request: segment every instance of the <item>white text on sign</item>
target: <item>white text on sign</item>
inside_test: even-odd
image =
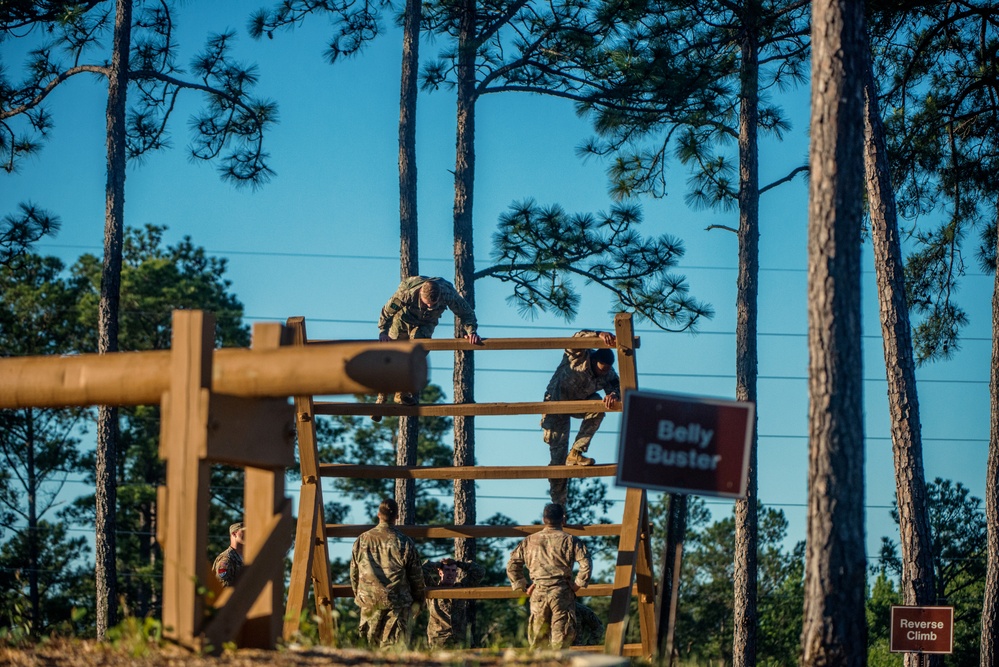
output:
[[[711,440],[714,434],[713,430],[703,428],[700,424],[692,423],[685,426],[677,426],[673,421],[667,420],[660,420],[658,428],[658,439],[665,441],[670,441],[689,444],[696,444],[703,448],[707,447]]]

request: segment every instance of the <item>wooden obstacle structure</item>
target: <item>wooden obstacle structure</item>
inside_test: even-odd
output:
[[[321,477],[395,479],[531,479],[605,477],[616,475],[616,465],[572,466],[506,466],[432,467],[352,465],[319,462],[315,424],[315,415],[464,416],[531,414],[572,414],[609,411],[600,400],[516,403],[438,404],[413,406],[315,401],[312,395],[300,395],[294,398],[302,478],[294,557],[284,627],[285,639],[295,636],[312,582],[322,641],[334,641],[333,599],[354,596],[349,584],[334,585],[330,577],[328,539],[355,537],[372,525],[341,525],[325,523]],[[613,584],[594,584],[578,591],[577,596],[612,596],[604,649],[607,654],[651,657],[656,653],[658,628],[646,492],[640,489],[627,489],[621,524],[567,525],[565,531],[578,536],[620,536]],[[527,350],[607,347],[599,337],[564,338],[490,338],[475,346],[462,339],[424,339],[419,341],[426,350],[474,350],[480,353],[492,350]],[[475,525],[429,526],[396,526],[401,532],[413,538],[520,538],[542,529],[539,525],[505,526]],[[639,342],[634,336],[631,315],[623,312],[615,317],[616,348],[622,393],[638,388],[635,352]],[[523,595],[507,587],[429,588],[427,597],[459,599],[514,599]],[[640,644],[623,644],[632,594],[637,592],[637,606],[642,640]],[[303,317],[288,320],[295,346],[307,348],[327,343],[308,341]],[[589,651],[594,647],[575,647]]]
[[[284,491],[284,470],[293,465],[294,414],[287,398],[294,394],[340,394],[417,391],[427,383],[426,352],[415,343],[338,344],[304,347],[280,347],[287,333],[279,323],[254,326],[254,349],[214,349],[215,317],[198,311],[175,311],[171,350],[62,357],[29,357],[0,359],[0,408],[160,404],[162,408],[160,455],[166,462],[167,484],[158,490],[158,539],[163,549],[163,624],[165,637],[196,650],[220,650],[225,643],[238,640],[240,645],[273,648],[279,635],[284,583],[283,564],[292,529],[290,502]],[[217,599],[205,594],[205,585],[214,576],[206,559],[209,493],[209,464],[222,463],[246,468],[244,521],[247,527],[243,570],[237,587],[224,590]]]

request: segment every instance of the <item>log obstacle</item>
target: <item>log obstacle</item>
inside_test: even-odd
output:
[[[287,397],[305,392],[320,394],[395,392],[418,392],[427,382],[426,351],[417,343],[333,343],[308,347],[281,347],[290,340],[289,332],[278,323],[255,325],[252,349],[214,349],[215,317],[200,311],[174,311],[171,350],[162,351],[0,359],[0,408],[160,404],[162,413],[159,455],[166,463],[166,483],[157,493],[157,539],[163,550],[163,636],[193,649],[219,651],[226,642],[238,641],[239,645],[273,648],[280,634],[284,592],[283,564],[293,526],[290,501],[284,491],[285,469],[294,465],[295,412]],[[246,525],[245,566],[238,585],[215,596],[205,590],[212,574],[207,559],[209,467],[212,462],[246,467],[244,521]]]
[[[382,479],[527,479],[609,477],[616,475],[616,465],[574,466],[487,466],[429,467],[350,465],[319,461],[315,430],[315,415],[464,416],[605,412],[621,410],[619,406],[609,409],[599,400],[549,402],[406,405],[318,401],[308,394],[295,398],[302,479],[297,533],[284,631],[286,639],[294,637],[312,583],[322,639],[334,638],[333,599],[353,596],[350,586],[331,582],[328,564],[328,539],[356,537],[371,525],[342,525],[325,523],[320,481],[322,477]],[[622,523],[565,527],[569,533],[585,536],[603,535],[618,536],[619,544],[613,583],[592,585],[581,591],[584,596],[600,595],[612,597],[604,649],[607,654],[651,657],[657,652],[656,589],[652,573],[651,538],[645,490],[627,489]],[[480,354],[492,350],[531,350],[608,347],[598,336],[561,338],[487,338],[478,346],[461,339],[420,339],[425,351],[473,350]],[[542,526],[495,526],[481,525],[413,526],[398,525],[400,531],[415,538],[524,537]],[[640,344],[633,332],[631,315],[623,312],[615,317],[616,350],[622,393],[637,388],[635,351]],[[522,596],[505,587],[431,589],[428,596],[461,599],[510,599]],[[631,596],[637,596],[642,643],[625,645],[624,638]],[[308,341],[303,317],[288,320],[296,345],[307,347],[328,341]]]

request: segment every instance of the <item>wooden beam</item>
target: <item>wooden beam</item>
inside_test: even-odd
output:
[[[284,398],[249,399],[213,393],[210,399],[208,429],[208,460],[240,467],[250,467],[270,469],[283,469],[294,467],[294,407]]]
[[[515,591],[508,586],[500,587],[470,587],[466,588],[430,587],[426,588],[426,597],[437,599],[518,599],[527,597],[524,591]],[[612,584],[592,584],[579,590],[575,593],[575,597],[604,597],[612,595],[614,588]],[[337,584],[332,586],[334,595],[338,597],[349,598],[355,596],[349,584]]]
[[[612,347],[605,344],[598,336],[589,337],[537,338],[484,338],[481,345],[473,345],[463,338],[459,339],[437,338],[420,340],[421,345],[429,351],[440,350],[468,350],[477,351],[500,350],[536,350],[559,349],[602,348]],[[310,345],[344,342],[362,343],[367,341],[358,340],[350,341],[318,341],[310,341]],[[639,345],[639,339],[635,337],[635,347]]]
[[[611,602],[605,637],[605,649],[608,654],[621,655],[635,572],[636,552],[639,542],[640,521],[645,500],[645,493],[644,489],[627,488],[624,513],[622,520],[623,529],[620,537]]]
[[[175,311],[173,315],[172,350],[169,354],[169,391],[164,394],[159,455],[166,462],[167,510],[168,523],[165,530],[166,539],[163,551],[163,594],[162,617],[164,636],[185,646],[199,649],[204,613],[204,600],[197,592],[198,582],[204,572],[203,564],[206,556],[209,495],[209,466],[204,458],[207,448],[207,434],[203,424],[207,422],[214,333],[214,316],[200,311]]]
[[[479,480],[496,479],[540,479],[561,478],[612,477],[616,475],[616,464],[601,464],[590,466],[505,466],[414,467],[343,464],[321,464],[319,468],[321,477],[333,477],[371,479],[471,479]]]
[[[221,651],[224,643],[232,640],[246,619],[248,612],[271,579],[273,572],[282,570],[285,556],[289,547],[292,525],[290,500],[285,499],[280,513],[273,516],[271,520],[259,528],[266,534],[266,539],[254,562],[247,565],[240,575],[239,585],[225,589],[219,599],[220,607],[214,617],[205,625],[204,634],[206,646],[216,652]]]
[[[370,415],[393,416],[490,416],[532,414],[583,414],[593,412],[620,412],[623,405],[619,402],[612,408],[607,408],[601,400],[579,400],[577,401],[551,401],[500,403],[434,404],[411,406],[392,404],[383,404],[348,402],[333,402],[319,401],[315,402],[316,414],[329,415]]]
[[[367,393],[419,392],[428,381],[426,350],[414,342],[367,343],[318,346],[298,346],[259,351],[241,348],[225,348],[214,351],[210,389],[214,392],[247,398],[281,397],[299,394],[318,395]],[[170,350],[65,356],[2,358],[0,362],[0,408],[84,406],[95,405],[145,405],[158,404],[170,381]]]
[[[414,539],[471,538],[522,538],[540,531],[545,527],[542,525],[523,525],[517,526],[495,525],[471,525],[467,526],[435,525],[396,525],[396,530]],[[592,525],[564,525],[563,530],[568,534],[585,537],[604,536],[619,536],[622,524],[594,524]],[[356,538],[362,533],[374,527],[372,524],[362,525],[326,524],[326,538]]]

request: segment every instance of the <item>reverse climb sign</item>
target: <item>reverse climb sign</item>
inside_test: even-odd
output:
[[[755,407],[753,403],[644,391],[630,391],[624,396],[623,421],[620,438],[617,483],[621,485],[689,494],[729,497],[745,497],[747,474]]]

